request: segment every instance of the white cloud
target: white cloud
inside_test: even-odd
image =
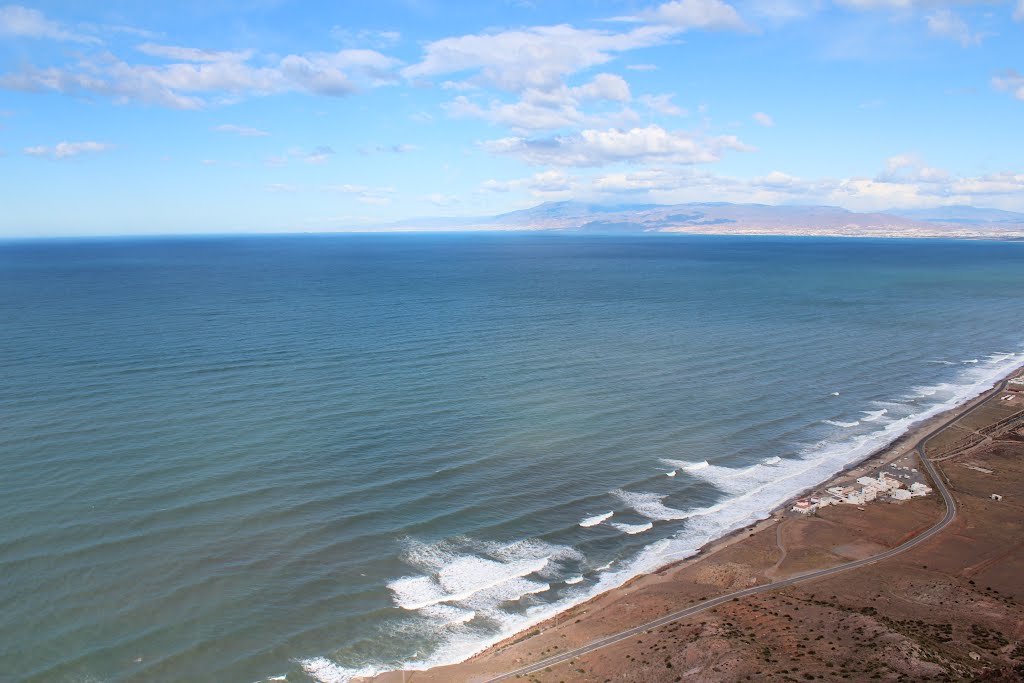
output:
[[[563,105],[559,107],[541,106],[531,102],[521,101],[514,103],[504,103],[494,99],[485,107],[462,95],[442,106],[447,114],[454,118],[478,118],[519,130],[548,130],[577,125],[583,123],[584,115],[572,105]]]
[[[336,96],[348,94],[357,89],[357,80],[375,85],[393,82],[398,61],[372,50],[344,50],[333,53],[312,53],[285,56],[267,65],[257,66],[250,63],[251,52],[214,52],[190,48],[146,44],[146,53],[156,57],[186,60],[165,64],[131,64],[108,54],[95,59],[82,58],[71,68],[36,68],[28,64],[20,72],[0,75],[0,88],[28,91],[53,91],[76,96],[94,95],[113,98],[116,103],[140,102],[182,109],[200,109],[208,105],[210,96],[218,98],[277,94],[291,92]]]
[[[212,129],[218,132],[233,133],[245,137],[262,137],[269,136],[268,132],[256,128],[231,124],[221,124]]]
[[[597,192],[618,193],[629,193],[633,192],[671,189],[679,185],[678,174],[662,169],[654,168],[625,173],[612,173],[599,176],[593,180],[592,186]]]
[[[886,161],[885,169],[876,177],[875,181],[887,183],[944,183],[950,179],[950,174],[944,170],[927,166],[917,155],[909,154],[891,156]]]
[[[822,5],[821,0],[756,0],[749,2],[745,6],[747,11],[756,16],[765,18],[776,23],[782,23],[806,17],[819,11]]]
[[[383,206],[391,203],[391,196],[397,191],[392,187],[376,187],[354,184],[339,184],[341,185],[328,186],[325,190],[353,196],[356,201],[366,204]]]
[[[551,130],[565,127],[588,125],[609,125],[613,121],[620,123],[636,121],[636,114],[626,107],[615,114],[588,115],[581,110],[582,104],[594,102],[609,102],[626,103],[632,98],[627,82],[618,75],[600,73],[586,84],[576,87],[563,86],[548,90],[530,88],[523,92],[519,101],[510,104],[493,98],[485,107],[463,95],[442,106],[449,115],[456,118],[478,118],[509,127],[517,131]]]
[[[640,63],[638,64],[632,64],[626,65],[625,69],[636,71],[646,72],[647,71],[654,71],[658,69],[657,65],[645,63]]]
[[[505,181],[489,180],[481,184],[482,189],[493,192],[507,192],[522,189],[529,190],[533,196],[542,196],[554,193],[565,193],[577,187],[577,182],[561,169],[552,169],[536,173],[526,178]]]
[[[420,196],[418,200],[427,202],[439,207],[445,207],[454,205],[459,203],[459,199],[454,196],[436,192],[421,196]]]
[[[769,115],[763,112],[757,112],[752,115],[752,119],[763,126],[768,127],[773,127],[775,124],[774,119]]]
[[[325,145],[321,145],[309,151],[296,147],[289,148],[285,154],[269,157],[265,159],[265,165],[270,166],[283,166],[288,164],[290,160],[300,161],[309,164],[314,164],[318,165],[326,163],[335,152],[332,147]]]
[[[920,3],[919,0],[836,0],[836,4],[858,10],[885,9],[909,9]]]
[[[701,29],[710,30],[748,30],[748,27],[733,7],[721,0],[675,0],[663,4],[654,9],[640,15],[640,18],[657,23],[670,25],[681,30]]]
[[[252,58],[255,52],[251,50],[237,51],[212,51],[189,47],[163,45],[151,43],[144,43],[136,46],[136,50],[146,55],[172,60],[191,62],[245,62]]]
[[[58,23],[46,18],[44,14],[37,10],[17,5],[0,6],[0,36],[21,37],[85,43],[100,43],[99,39],[93,36],[84,35],[68,30]]]
[[[309,153],[304,155],[300,154],[299,156],[305,163],[312,164],[323,164],[327,162],[331,156],[335,154],[334,150],[329,146],[318,146]]]
[[[905,208],[934,206],[940,204],[975,204],[985,206],[1018,197],[1024,192],[1024,173],[1003,172],[970,177],[956,176],[944,170],[927,166],[914,155],[900,155],[888,159],[883,170],[873,178],[863,177],[806,179],[779,171],[752,178],[740,178],[693,172],[689,169],[648,168],[626,173],[614,173],[595,177],[590,186],[591,198],[627,193],[638,194],[650,202],[673,203],[689,201],[727,201],[743,203],[790,203],[836,205],[855,210],[876,211],[896,207]]]
[[[926,23],[929,31],[934,35],[951,39],[959,43],[963,47],[968,47],[972,45],[979,45],[985,36],[980,33],[972,33],[969,27],[963,19],[949,9],[938,9],[926,16]]]
[[[644,95],[637,99],[649,109],[658,113],[671,116],[683,116],[687,115],[687,111],[671,102],[673,94],[661,94],[657,95]]]
[[[333,26],[330,30],[330,36],[337,41],[348,44],[369,44],[378,47],[386,47],[398,43],[402,37],[400,31],[388,30],[382,30],[362,29],[358,31],[339,26]]]
[[[590,82],[578,87],[571,89],[572,94],[580,100],[599,100],[623,102],[630,101],[631,95],[628,83],[620,76],[607,73],[599,73]]]
[[[161,33],[137,27],[124,25],[96,24],[81,24],[82,29],[88,33],[120,34],[133,36],[137,38],[155,39],[162,37]]]
[[[1014,70],[1010,69],[1003,74],[992,78],[992,84],[998,90],[1012,93],[1015,98],[1019,100],[1024,100],[1024,75],[1021,74]]]
[[[1012,18],[1016,21],[1024,21],[1024,0],[1018,0],[1018,3],[1016,7]]]
[[[413,79],[468,72],[473,74],[476,82],[485,83],[510,92],[521,92],[527,90],[553,90],[562,86],[564,78],[585,69],[606,63],[622,52],[663,43],[676,31],[667,27],[645,26],[623,33],[578,29],[568,25],[527,28],[496,33],[474,34],[446,38],[428,43],[422,61],[402,69],[403,76]]]
[[[631,201],[663,204],[716,201],[746,203],[823,205],[840,206],[857,211],[878,211],[894,207],[905,208],[961,204],[984,206],[1000,205],[1021,211],[1020,197],[1024,196],[1024,173],[1003,172],[974,176],[957,176],[944,170],[929,167],[914,155],[898,155],[887,160],[883,169],[875,177],[861,176],[842,178],[803,178],[778,170],[762,175],[745,178],[714,174],[692,167],[655,165],[594,175],[584,172],[573,175],[561,169],[541,172],[525,178],[501,181],[489,180],[481,185],[483,192],[525,192],[538,199],[572,198],[582,201],[622,201],[625,194]]]
[[[30,156],[45,157],[56,160],[64,159],[87,153],[97,153],[112,149],[112,144],[92,141],[83,141],[81,142],[60,142],[53,146],[42,145],[24,148],[23,153]]]
[[[483,149],[492,153],[515,156],[530,164],[537,165],[591,167],[617,163],[642,163],[661,162],[677,164],[695,164],[719,161],[724,150],[753,151],[734,136],[722,136],[710,138],[700,138],[683,131],[669,131],[657,125],[629,129],[583,130],[577,134],[540,139],[519,137],[503,138],[482,143]]]
[[[359,149],[360,153],[364,154],[377,153],[384,153],[403,154],[415,151],[420,147],[410,144],[394,144],[390,145],[382,145],[364,146]]]

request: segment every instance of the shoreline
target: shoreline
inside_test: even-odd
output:
[[[833,486],[846,484],[871,471],[876,471],[900,458],[910,455],[916,457],[914,450],[923,437],[945,422],[956,419],[993,396],[995,391],[1005,380],[1024,375],[1024,363],[1019,363],[986,385],[980,392],[956,405],[913,423],[890,443],[877,449],[862,459],[850,463],[818,484],[806,487],[769,511],[766,517],[731,531],[700,546],[694,554],[668,562],[652,570],[634,576],[617,586],[589,597],[537,622],[532,623],[458,661],[421,669],[401,669],[353,679],[357,683],[389,683],[411,680],[417,673],[426,674],[442,669],[476,663],[483,659],[496,655],[520,642],[587,612],[591,604],[631,593],[642,583],[655,577],[663,577],[706,561],[732,545],[776,527],[791,514],[788,510],[795,502],[811,493]]]

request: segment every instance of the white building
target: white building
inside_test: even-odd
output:
[[[910,486],[910,490],[911,496],[916,497],[923,496],[927,495],[932,492],[932,488],[920,482],[916,482]]]
[[[813,511],[813,507],[810,501],[806,499],[797,500],[792,508],[791,507],[792,511],[804,514],[807,514]]]
[[[895,500],[909,500],[911,497],[911,492],[905,489],[898,489],[891,492],[891,497]]]

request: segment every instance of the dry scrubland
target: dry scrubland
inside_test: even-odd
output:
[[[947,455],[941,465],[959,505],[959,514],[950,528],[900,556],[834,576],[734,601],[538,673],[520,677],[523,682],[666,683],[680,681],[963,681],[1024,681],[1024,429],[984,434],[983,428],[1024,408],[1023,394],[1009,403],[994,398],[947,438],[934,440],[928,455]],[[875,501],[862,510],[847,505],[828,507],[809,517],[780,513],[699,558],[638,579],[559,616],[460,665],[404,674],[409,683],[480,681],[712,597],[757,584],[869,556],[895,546],[934,524],[944,513],[940,496],[933,495],[898,504]],[[972,432],[985,437],[972,448],[949,455],[948,448]],[[893,447],[888,460],[910,449],[906,442]],[[379,677],[381,683],[403,680],[398,672]],[[1004,496],[1002,501],[991,500],[992,492]]]

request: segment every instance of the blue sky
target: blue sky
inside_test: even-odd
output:
[[[1024,211],[1024,0],[735,0],[500,2],[491,3],[390,0],[362,3],[214,0],[150,3],[111,0],[0,5],[0,236],[313,231],[357,228],[415,216],[486,215],[564,199],[612,203],[718,201],[836,205],[859,210],[964,204]]]

